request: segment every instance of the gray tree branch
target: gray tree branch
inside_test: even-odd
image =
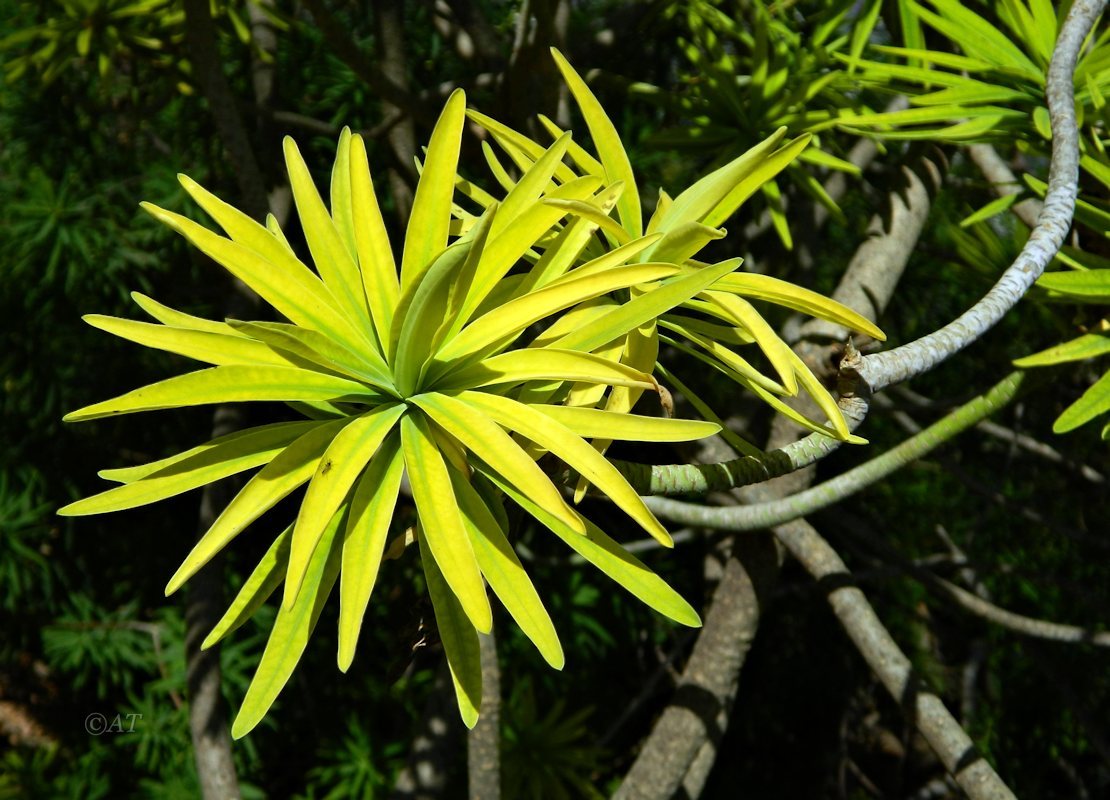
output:
[[[899,702],[949,772],[972,800],[1008,800],[1015,797],[990,765],[976,750],[973,743],[938,697],[924,689],[909,660],[890,635],[860,589],[856,586],[849,570],[831,546],[803,519],[776,528],[776,537],[828,593],[828,601],[849,637],[893,698]]]
[[[902,346],[866,357],[859,371],[860,378],[872,392],[921,374],[942,362],[973,342],[1000,320],[1023,296],[1058,251],[1071,224],[1077,190],[1079,153],[1073,89],[1073,75],[1078,54],[1088,33],[1105,5],[1105,0],[1076,0],[1062,26],[1048,71],[1046,92],[1053,136],[1048,188],[1043,209],[1021,253],[982,299],[958,318],[941,329]]]
[[[481,715],[476,725],[467,735],[469,800],[500,800],[500,727],[501,685],[496,640],[492,629],[489,634],[479,634],[482,687]]]

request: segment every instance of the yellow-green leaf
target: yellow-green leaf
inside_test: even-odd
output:
[[[293,362],[260,342],[232,334],[216,333],[142,322],[102,315],[90,314],[82,316],[85,321],[92,326],[141,345],[174,353],[196,360],[215,365],[250,365],[295,366]]]
[[[555,344],[558,348],[588,351],[630,331],[657,317],[691,298],[737,268],[741,259],[732,259],[721,263],[691,271],[687,274],[676,276],[623,304],[558,340]]]
[[[324,283],[350,321],[365,329],[371,320],[362,287],[362,279],[352,255],[343,241],[317,190],[310,173],[293,139],[287,135],[282,142],[293,195],[304,234],[315,265]]]
[[[620,508],[667,548],[674,546],[670,535],[649,510],[635,491],[620,472],[588,443],[551,417],[512,399],[480,392],[467,391],[460,395],[460,399],[479,408],[503,425],[553,453],[609,497]]]
[[[400,487],[404,464],[398,434],[391,434],[386,439],[358,482],[353,492],[343,546],[340,586],[340,605],[338,647],[338,667],[346,673],[353,659],[364,615],[375,584]]]
[[[1086,334],[1068,342],[1057,345],[1035,354],[1015,360],[1014,365],[1023,368],[1045,366],[1093,358],[1110,352],[1110,335],[1102,334]]]
[[[488,632],[492,625],[491,611],[477,563],[464,528],[444,459],[436,445],[428,422],[421,413],[409,413],[401,419],[401,436],[406,468],[427,546],[451,590],[458,599],[474,627],[481,632]]]
[[[582,113],[605,171],[607,183],[624,182],[629,189],[621,197],[617,204],[618,215],[622,226],[634,238],[641,236],[643,231],[640,201],[630,162],[615,127],[602,106],[590,89],[560,52],[552,48],[551,53]]]
[[[142,203],[144,210],[179,233],[259,294],[268,303],[295,323],[326,334],[353,350],[360,351],[372,347],[367,334],[359,330],[339,309],[339,304],[321,280],[286,251],[271,234],[259,225],[260,235],[274,243],[274,252],[265,256],[248,247],[220,236],[188,219],[148,203]]]
[[[481,496],[457,471],[452,470],[453,487],[480,568],[491,588],[521,629],[549,664],[556,669],[562,669],[565,659],[555,628],[536,590],[507,539],[499,523]]]
[[[451,216],[451,206],[465,114],[465,93],[457,88],[449,98],[434,128],[428,148],[428,152],[417,187],[407,228],[401,270],[401,287],[406,288],[420,277],[431,264],[433,257],[446,247]]]
[[[168,326],[225,335],[239,335],[229,327],[226,323],[209,320],[181,312],[164,305],[138,292],[132,292],[131,297],[145,312],[158,321]]]
[[[275,540],[243,584],[226,612],[208,634],[201,645],[201,649],[207,649],[241,626],[245,622],[261,607],[281,582],[285,575],[292,529],[291,524]]]
[[[387,342],[392,323],[392,315],[400,294],[398,273],[384,222],[372,183],[364,141],[357,133],[352,139],[350,157],[352,208],[357,253],[364,291],[371,313],[379,342]]]
[[[126,413],[209,404],[266,400],[288,401],[309,400],[338,400],[363,398],[371,392],[366,385],[330,375],[289,367],[219,366],[178,376],[137,389],[113,399],[88,406],[65,415],[63,421],[81,421]]]
[[[675,273],[676,268],[669,264],[649,264],[609,268],[597,273],[571,278],[572,272],[564,279],[505,304],[474,321],[442,348],[436,357],[439,362],[447,362],[481,353],[492,346],[504,346],[528,326],[557,312],[586,300],[618,290],[668,277]]]
[[[331,214],[337,231],[353,263],[357,263],[357,249],[356,245],[351,176],[351,130],[345,125],[341,132],[331,176],[330,193]],[[356,281],[355,286],[361,285],[361,281]]]
[[[540,411],[583,438],[605,438],[619,440],[651,442],[676,442],[700,439],[720,432],[720,426],[712,422],[682,419],[654,417],[598,409],[546,404],[532,404],[532,408]]]
[[[422,529],[417,537],[420,549],[422,562],[439,634],[447,660],[461,717],[467,728],[473,728],[477,721],[482,698],[482,678],[478,636],[473,625],[439,567]]]
[[[584,519],[587,530],[584,536],[574,532],[517,489],[494,474],[484,473],[518,504],[558,536],[586,560],[647,605],[672,620],[691,627],[700,627],[701,621],[696,611],[676,592],[642,563],[589,521]]]
[[[770,276],[753,273],[734,273],[723,278],[714,289],[733,292],[740,295],[770,302],[822,319],[835,323],[867,335],[879,341],[885,341],[885,334],[875,324],[846,306],[814,292]]]
[[[331,441],[351,420],[346,418],[322,423],[292,443],[251,479],[228,505],[194,547],[166,586],[166,595],[172,594],[240,532],[278,502],[308,480],[312,475],[320,458]]]
[[[391,406],[380,406],[356,418],[335,436],[320,460],[299,510],[292,539],[288,573],[284,593],[284,606],[289,609],[295,601],[312,555],[318,544],[327,520],[347,499],[353,486],[405,410],[404,403]]]
[[[319,424],[315,422],[281,423],[241,432],[238,436],[224,437],[177,456],[154,463],[156,469],[150,470],[151,465],[102,472],[102,477],[126,481],[122,485],[70,504],[57,511],[62,517],[103,513],[137,507],[172,497],[269,462],[293,441]]]
[[[490,466],[518,486],[536,501],[573,528],[580,527],[576,514],[567,504],[550,479],[511,437],[485,413],[452,396],[434,393],[415,396],[411,401],[427,413],[436,425],[443,429]]]
[[[650,375],[611,360],[590,353],[549,348],[531,348],[510,351],[445,375],[436,387],[440,391],[541,380],[578,381],[655,390],[657,385]]]
[[[249,733],[265,715],[284,687],[301,657],[337,577],[340,566],[340,539],[337,534],[346,509],[340,509],[328,523],[319,547],[314,555],[304,582],[304,588],[297,603],[290,609],[280,608],[262,657],[232,727],[232,736],[237,739]]]

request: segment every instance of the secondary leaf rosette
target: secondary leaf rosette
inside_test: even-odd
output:
[[[257,292],[289,322],[215,322],[176,311],[138,294],[134,298],[156,323],[89,315],[90,324],[135,342],[213,364],[68,414],[67,422],[156,409],[245,401],[284,401],[305,412],[307,420],[266,425],[225,436],[160,461],[100,473],[121,485],[61,509],[67,515],[102,513],[150,503],[261,466],[205,533],[166,587],[172,593],[265,511],[307,483],[296,521],[275,540],[204,644],[209,646],[245,622],[283,582],[281,605],[267,647],[232,729],[242,737],[260,721],[290,676],[335,583],[339,583],[339,667],[351,666],[363,616],[380,568],[403,477],[407,473],[419,522],[413,530],[464,722],[474,725],[482,699],[477,632],[492,628],[487,584],[551,666],[562,668],[564,656],[551,620],[506,536],[501,497],[510,497],[586,559],[651,607],[682,624],[700,625],[697,614],[679,595],[566,502],[535,459],[548,451],[579,473],[660,542],[670,547],[672,539],[625,480],[586,438],[675,441],[711,436],[719,426],[706,422],[641,416],[536,400],[550,383],[663,392],[649,372],[589,350],[588,343],[617,340],[731,271],[733,262],[691,272],[662,258],[628,264],[633,251],[616,249],[547,283],[505,293],[505,276],[569,210],[557,202],[580,202],[603,182],[587,176],[549,191],[545,180],[520,185],[464,229],[452,224],[452,202],[466,103],[461,91],[451,96],[433,132],[397,268],[371,180],[364,142],[345,131],[340,140],[326,208],[293,141],[286,139],[285,152],[294,198],[315,272],[298,258],[272,216],[263,227],[184,176],[183,186],[225,233],[224,237],[182,216],[148,204],[143,207]],[[607,301],[585,327],[521,347],[517,341],[535,322],[597,306],[600,297],[648,286],[626,305]],[[562,248],[549,243],[546,254],[559,259]]]
[[[599,274],[620,264],[662,262],[680,265],[679,278],[665,288],[651,281],[629,287],[630,301],[619,306],[616,294],[584,303],[561,319],[537,340],[594,352],[644,372],[658,372],[680,388],[707,419],[717,419],[711,410],[658,361],[663,342],[747,388],[775,409],[810,430],[848,441],[863,442],[850,432],[834,398],[749,301],[767,302],[837,323],[882,341],[883,331],[858,313],[817,293],[770,276],[736,271],[740,259],[712,266],[695,258],[707,244],[726,235],[720,227],[749,198],[796,159],[811,142],[808,134],[785,142],[785,127],[672,198],[664,191],[645,226],[640,195],[630,161],[612,122],[591,90],[558,51],[551,51],[584,118],[597,155],[589,152],[542,114],[539,119],[555,141],[548,148],[485,114],[470,110],[469,117],[486,130],[523,177],[514,181],[489,143],[482,143],[487,162],[505,192],[504,207],[547,186],[542,203],[549,209],[533,208],[531,222],[538,246],[524,255],[533,263],[531,269],[500,284],[499,296],[510,297],[559,283],[580,270]],[[595,384],[589,387],[546,386],[544,397],[565,396],[568,404],[624,412],[632,408],[643,389]],[[460,176],[456,229],[469,231],[481,217],[463,206],[491,207],[496,197]],[[801,391],[811,394],[827,420],[803,416],[780,398]],[[650,308],[627,333],[614,338],[599,320]],[[769,376],[738,350],[753,344],[775,373]],[[743,453],[759,452],[753,446],[726,431],[730,442]],[[574,167],[562,162],[567,154]],[[604,439],[595,445],[604,452]],[[562,211],[571,214],[563,224]]]

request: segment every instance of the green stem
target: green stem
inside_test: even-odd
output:
[[[939,421],[887,452],[839,476],[787,498],[746,506],[712,507],[661,498],[646,498],[649,507],[661,517],[677,522],[703,527],[736,531],[757,530],[781,524],[829,506],[871,485],[934,449],[1004,406],[1014,398],[1023,378],[1023,373],[1014,371],[984,394],[957,409]]]

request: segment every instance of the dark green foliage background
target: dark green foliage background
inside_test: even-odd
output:
[[[237,182],[204,100],[178,89],[183,76],[170,60],[114,49],[104,76],[63,37],[56,45],[63,66],[49,83],[34,68],[0,86],[0,562],[0,778],[0,797],[194,797],[198,791],[184,702],[183,600],[163,598],[162,587],[196,537],[197,494],[103,518],[60,519],[53,509],[98,489],[97,469],[152,460],[208,438],[210,410],[152,414],[63,427],[63,412],[187,369],[185,362],[94,332],[79,320],[85,312],[140,317],[127,292],[139,290],[182,310],[221,318],[231,282],[137,209],[141,199],[194,215],[174,177],[184,171],[234,202]],[[1110,792],[1110,672],[1105,651],[1026,640],[977,620],[930,595],[891,559],[851,535],[863,527],[908,560],[947,552],[938,525],[960,546],[996,602],[1017,612],[1098,628],[1110,609],[1105,488],[972,430],[928,459],[812,520],[843,552],[886,622],[925,678],[958,710],[967,661],[980,660],[966,725],[1020,797],[1069,797]],[[591,569],[579,569],[545,532],[524,526],[519,537],[567,649],[567,669],[550,672],[504,614],[497,620],[503,679],[503,763],[506,797],[607,796],[669,696],[671,670],[680,669],[695,635],[658,619]],[[741,680],[741,694],[705,797],[837,797],[906,796],[942,773],[846,640],[809,576],[788,565]],[[327,610],[296,674],[263,725],[234,748],[245,797],[384,797],[402,767],[443,659],[411,552],[384,569],[354,666],[346,677],[335,669],[335,608]],[[993,225],[994,257],[969,259],[956,221],[990,197],[982,179],[958,157],[884,324],[895,344],[936,328],[975,301],[1021,245],[1021,232]],[[662,5],[595,0],[573,4],[567,50],[579,69],[689,92],[677,41],[682,19],[660,13]],[[807,261],[785,250],[772,230],[746,241],[741,233],[759,209],[742,211],[717,251],[750,255],[749,266],[830,292],[909,153],[893,146],[851,190],[837,219],[817,234],[803,223],[793,231],[799,248],[817,256]],[[281,1],[290,30],[278,33],[276,106],[337,126],[368,129],[381,120],[381,102],[328,46],[299,3]],[[1077,327],[1072,309],[1040,305],[1034,296],[985,340],[911,387],[937,404],[922,410],[892,392],[898,407],[925,424],[1002,378],[1010,360],[1062,339]],[[632,155],[650,208],[659,185],[676,191],[715,157],[653,148],[650,136],[684,122],[654,104],[628,100],[615,77],[598,88]],[[1105,445],[1088,432],[1053,438],[1050,421],[1090,383],[1090,374],[1071,368],[1044,376],[996,421],[1052,443],[1070,459],[1110,473]],[[480,71],[434,31],[430,1],[403,5],[412,90],[434,94],[444,81],[471,85]],[[222,648],[225,696],[236,709],[265,642],[272,611],[239,631]],[[701,570],[710,539],[700,535],[669,553],[653,551],[645,558],[700,609],[709,590]],[[293,508],[286,503],[235,543],[225,564],[228,598]],[[880,409],[865,424],[871,447],[843,450],[821,465],[819,478],[837,473],[905,438],[895,419]],[[222,67],[246,110],[251,106],[250,50],[219,17]],[[731,385],[699,384],[724,415],[741,415],[757,442],[767,431],[767,415]],[[61,14],[62,5],[0,0],[0,38]],[[361,3],[327,2],[365,52],[377,53],[370,16]],[[284,128],[251,129],[270,185],[283,180],[277,145]],[[334,138],[292,130],[322,182],[329,170]],[[492,87],[469,91],[472,106],[521,121],[534,109],[510,108]],[[486,0],[477,4],[510,43],[516,4]],[[135,721],[132,732],[89,735],[84,722],[93,713]],[[465,792],[463,732],[458,739],[447,797]],[[393,161],[380,138],[369,153],[381,192]],[[464,150],[464,170],[471,178],[488,175],[473,137]],[[809,199],[783,183],[798,219],[807,220]],[[690,455],[659,448],[636,456],[668,463]],[[843,154],[852,142],[826,133],[824,143]],[[0,53],[8,61],[30,51],[15,44]],[[411,508],[400,509],[397,533],[410,523]],[[395,243],[402,231],[386,199]],[[182,42],[168,42],[170,55],[184,57]],[[956,580],[951,561],[935,568]]]

